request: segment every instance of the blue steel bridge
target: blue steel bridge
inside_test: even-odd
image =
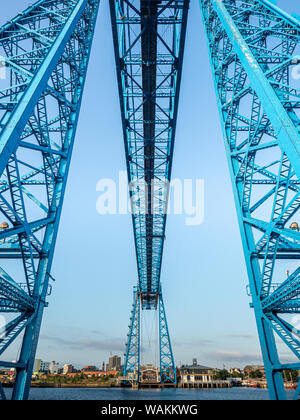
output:
[[[300,371],[300,332],[294,320],[300,313],[300,267],[282,274],[278,267],[278,261],[295,264],[300,257],[299,209],[300,203],[300,85],[300,17],[289,15],[277,8],[273,0],[199,0],[202,14],[221,123],[249,279],[249,288],[264,362],[270,397],[276,399],[286,399],[283,376],[285,370]],[[7,76],[0,81],[0,311],[8,321],[0,331],[0,367],[15,368],[16,375],[12,399],[28,399],[33,367],[44,309],[48,304],[52,264],[73,147],[76,142],[76,131],[96,21],[101,0],[39,0],[0,28],[1,65]],[[128,180],[131,185],[132,220],[138,273],[137,285],[134,289],[128,337],[126,345],[124,375],[126,381],[138,387],[141,373],[141,328],[143,311],[156,311],[159,323],[159,377],[162,384],[176,384],[176,372],[161,285],[161,271],[168,200],[168,182],[171,178],[172,165],[189,8],[189,0],[109,0]],[[5,352],[20,336],[23,342],[17,362],[5,361]],[[285,344],[295,362],[282,363],[278,350],[279,342]],[[0,383],[0,398],[6,399],[5,390]],[[300,384],[294,398],[299,399]]]

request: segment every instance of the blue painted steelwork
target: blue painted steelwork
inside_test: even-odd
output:
[[[6,75],[0,82],[0,210],[2,216],[0,238],[0,312],[5,314],[8,323],[0,330],[0,354],[2,359],[7,348],[13,344],[16,338],[23,334],[19,359],[14,363],[0,361],[0,366],[17,369],[12,399],[28,399],[29,390],[43,312],[51,287],[48,280],[53,279],[50,273],[68,173],[96,20],[100,0],[39,0],[0,29],[0,52]],[[2,386],[0,386],[0,397],[5,397]],[[12,257],[15,264],[9,264]]]
[[[134,383],[139,383],[140,377],[140,357],[141,335],[141,294],[139,288],[135,286],[133,296],[133,304],[131,313],[130,320],[129,330],[125,356],[126,358],[126,362],[124,366],[124,377],[127,377],[129,382]]]
[[[139,384],[141,375],[140,368],[141,338],[141,320],[142,294],[138,286],[133,289],[134,291],[133,304],[130,319],[128,338],[126,347],[124,371],[123,373],[128,382]],[[167,321],[161,287],[160,288],[157,300],[157,308],[159,317],[159,334],[160,368],[160,379],[162,383],[175,383],[177,382],[175,365]]]
[[[164,383],[168,382],[171,383],[177,383],[176,371],[174,359],[171,344],[167,322],[162,292],[160,287],[160,290],[158,300],[159,322],[159,337],[160,359],[160,369],[161,381]]]
[[[222,126],[247,267],[252,298],[270,395],[272,399],[286,399],[282,371],[286,369],[299,369],[300,350],[299,329],[296,318],[300,307],[300,270],[297,263],[300,256],[299,214],[300,198],[299,182],[300,178],[300,122],[299,118],[300,102],[299,70],[300,58],[300,22],[280,10],[271,2],[264,0],[199,0],[202,11]],[[283,364],[278,340],[285,344],[291,355],[298,363]]]
[[[166,217],[168,201],[168,184],[171,174],[182,68],[188,12],[189,0],[110,0],[110,4],[121,109],[132,211],[139,282],[138,286],[141,298],[141,309],[157,310],[160,293],[160,276],[166,225]],[[125,365],[125,373],[131,370],[127,349],[127,357]]]

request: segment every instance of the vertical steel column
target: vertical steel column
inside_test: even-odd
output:
[[[162,384],[166,382],[176,384],[177,382],[176,366],[174,360],[173,354],[169,332],[166,315],[162,292],[160,289],[158,302],[159,320],[159,337],[160,359],[160,371]]]
[[[0,312],[9,317],[7,323],[0,331],[0,356],[4,353],[23,332],[21,351],[17,362],[0,361],[0,366],[16,368],[16,377],[13,392],[13,399],[28,399],[32,373],[44,308],[47,306],[47,297],[51,292],[49,281],[56,240],[84,86],[100,0],[43,0],[37,2],[0,29],[0,53],[4,59],[6,77],[1,80],[0,99],[0,211],[2,215],[0,238]],[[14,271],[8,262],[14,260]]]
[[[300,201],[300,144],[299,121],[300,94],[295,73],[300,62],[300,23],[280,10],[267,0],[199,0],[203,16],[224,138],[248,273],[251,293],[270,395],[272,399],[286,399],[282,372],[287,369],[300,369],[300,363],[283,363],[274,334],[285,344],[290,353],[290,358],[300,359],[299,329],[291,316],[299,314],[300,302],[300,271],[297,261],[300,257],[300,238],[298,224]]]
[[[128,336],[128,340],[126,344],[126,353],[124,354],[125,358],[124,371],[123,373],[124,377],[128,378],[128,381],[134,384],[139,384],[140,374],[140,356],[141,336],[141,332],[140,328],[141,324],[141,295],[138,287],[135,286],[133,296],[133,304],[130,319],[129,331]]]

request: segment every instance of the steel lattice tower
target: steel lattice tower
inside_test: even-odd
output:
[[[99,4],[99,0],[39,0],[0,29],[0,52],[6,76],[0,83],[0,208],[2,219],[0,238],[0,313],[4,313],[9,320],[0,331],[0,355],[23,333],[20,355],[16,363],[0,361],[0,367],[16,368],[16,378],[13,393],[13,399],[28,399],[29,390],[43,312],[51,287],[49,283],[51,267],[72,151]],[[0,397],[6,397],[0,382]]]
[[[203,16],[223,132],[250,284],[250,288],[271,399],[286,399],[282,372],[287,369],[300,370],[300,329],[293,318],[300,312],[300,269],[297,263],[300,256],[300,236],[298,227],[300,199],[300,122],[299,118],[300,102],[299,70],[300,58],[300,22],[281,11],[268,0],[199,0]],[[281,363],[280,350],[283,342],[295,358],[289,363]]]
[[[165,235],[168,200],[168,181],[170,181],[173,155],[179,96],[188,12],[189,0],[110,0],[113,33],[125,147],[132,208],[132,214],[138,270],[138,285],[134,292],[134,300],[129,330],[124,373],[133,382],[140,383],[140,318],[142,310],[157,310],[159,317],[160,368],[161,382],[176,383],[176,372],[162,295],[160,279],[162,258]]]

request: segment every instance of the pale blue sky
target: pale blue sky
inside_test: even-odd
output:
[[[200,227],[186,227],[182,216],[169,216],[162,272],[162,281],[169,326],[176,363],[189,362],[197,356],[199,363],[215,366],[242,366],[260,361],[260,353],[253,314],[246,294],[247,278],[226,158],[224,149],[200,12],[197,0],[191,1],[173,171],[173,177],[205,179],[205,221]],[[110,352],[123,355],[132,301],[132,288],[137,282],[137,273],[132,228],[130,216],[99,216],[96,211],[96,182],[102,178],[118,179],[118,171],[126,169],[125,163],[108,2],[102,0],[69,178],[52,274],[57,279],[45,313],[37,356],[45,360],[56,360],[62,363],[69,362],[81,365],[99,364],[108,359]],[[1,25],[30,4],[28,0],[15,0],[1,4]],[[279,0],[278,5],[290,12],[300,12],[299,0]],[[16,359],[15,349],[8,352],[8,358]]]

